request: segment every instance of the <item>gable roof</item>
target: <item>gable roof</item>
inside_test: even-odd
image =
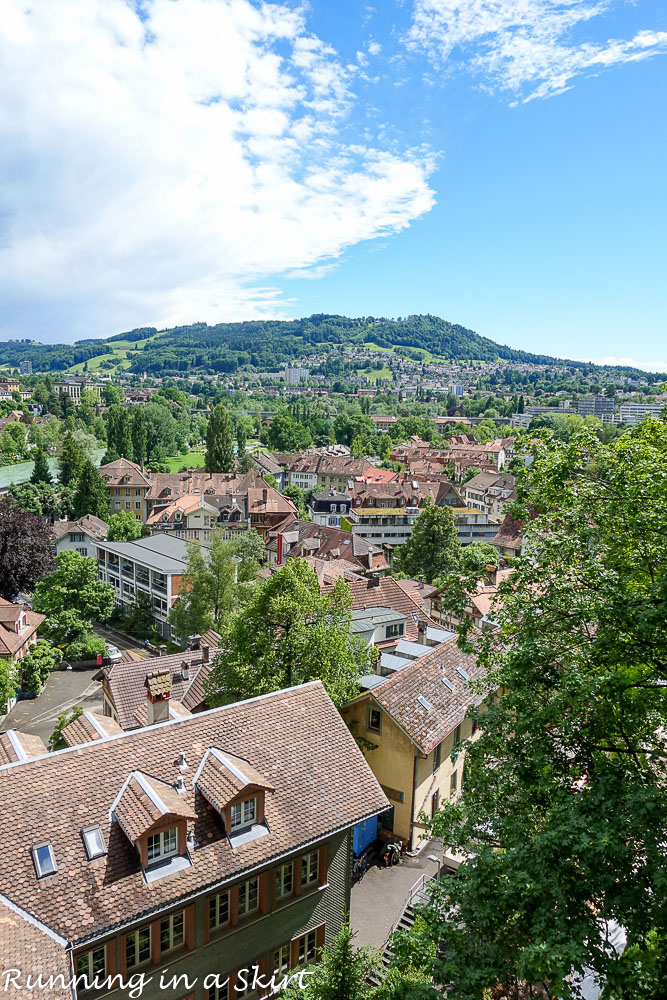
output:
[[[165,816],[171,815],[187,819],[196,819],[196,814],[193,807],[185,802],[172,785],[139,770],[133,771],[110,808],[113,818],[118,822],[130,841],[134,843]]]
[[[81,944],[113,928],[140,921],[161,908],[182,903],[352,826],[388,807],[386,798],[320,681],[316,681],[172,722],[73,748],[0,770],[0,787],[3,798],[3,849],[0,853],[0,893],[73,943]],[[137,853],[109,811],[139,766],[157,797],[164,801],[164,784],[171,786],[182,773],[187,791],[178,797],[180,809],[194,810],[195,848],[190,850],[191,865],[167,878],[147,883]],[[270,834],[235,849],[224,834],[220,818],[192,787],[195,773],[210,746],[246,760],[276,788],[266,808]],[[37,880],[28,846],[50,840],[59,871],[45,879]],[[99,823],[108,854],[92,864],[87,857],[80,831]],[[158,807],[149,794],[150,805],[141,801],[151,817]],[[137,825],[123,812],[123,820],[135,834]],[[184,754],[187,771],[179,771],[179,754]]]
[[[10,729],[0,735],[0,766],[10,763],[23,761],[44,755],[49,751],[39,736],[20,732]]]
[[[63,520],[55,522],[53,530],[56,542],[70,532],[79,532],[87,534],[91,538],[98,540],[106,539],[108,528],[108,524],[101,519],[93,515],[87,514],[76,520]]]
[[[122,734],[123,730],[113,718],[88,711],[84,711],[82,715],[68,724],[62,731],[62,737],[69,748],[74,746],[102,738],[108,738]]]
[[[352,598],[352,610],[360,610],[365,608],[386,607],[406,617],[405,639],[416,640],[418,636],[418,625],[414,618],[415,614],[418,620],[434,627],[437,623],[427,615],[420,604],[391,577],[385,577],[374,580],[364,579],[348,581]],[[397,639],[389,640],[389,645],[396,645]],[[388,643],[379,643],[380,648],[384,648]]]
[[[481,704],[486,696],[471,691],[467,679],[456,669],[460,667],[471,680],[485,677],[485,671],[477,665],[475,654],[465,654],[457,647],[457,637],[453,636],[389,677],[363,697],[374,699],[423,753],[427,754],[453,731],[464,719],[469,708]],[[432,706],[429,711],[419,700],[421,696]],[[443,682],[444,677],[454,689]]]
[[[0,656],[13,656],[34,634],[45,619],[45,615],[32,611],[24,605],[11,602],[0,597]],[[26,621],[26,628],[17,634],[15,627],[22,613],[25,613]]]
[[[122,483],[124,485],[147,488],[150,484],[147,474],[142,471],[140,466],[133,462],[125,458],[121,458],[98,468],[99,475],[105,480],[107,486],[116,486]]]
[[[239,794],[251,787],[275,792],[275,786],[246,760],[231,753],[223,753],[218,747],[211,747],[207,752],[194,778],[196,786],[211,804],[221,811]]]

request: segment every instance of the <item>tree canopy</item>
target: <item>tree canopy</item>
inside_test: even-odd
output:
[[[108,520],[108,528],[107,539],[110,541],[132,541],[141,537],[143,533],[144,529],[141,521],[128,511],[119,511],[111,516]]]
[[[206,451],[205,468],[208,473],[221,473],[234,471],[234,443],[230,418],[228,409],[220,402],[214,409],[209,420],[206,438]]]
[[[430,584],[437,578],[453,570],[458,566],[461,554],[461,547],[453,513],[449,507],[434,505],[428,497],[426,503],[414,524],[412,535],[398,549],[394,557],[393,569],[412,578],[422,577]]]
[[[20,591],[31,591],[36,582],[50,572],[54,564],[51,549],[51,529],[47,520],[43,517],[27,512],[10,498],[1,498],[0,503],[0,596],[9,600],[15,600]]]
[[[91,620],[105,621],[111,616],[115,603],[115,592],[112,586],[98,580],[97,561],[92,557],[85,557],[75,551],[67,550],[55,557],[56,569],[39,582],[34,592],[33,605],[35,610],[47,616],[44,631],[47,636],[57,641],[73,641],[89,631]]]
[[[552,440],[534,445],[534,465],[520,487],[515,514],[525,520],[529,554],[519,558],[512,574],[500,588],[502,602],[494,614],[499,629],[482,633],[475,648],[488,673],[487,690],[501,693],[487,700],[480,738],[467,747],[464,797],[458,805],[446,805],[432,826],[450,847],[468,856],[453,879],[445,879],[425,930],[407,942],[412,956],[429,940],[441,945],[429,968],[451,1000],[479,1000],[483,990],[501,983],[512,992],[524,981],[566,1000],[578,996],[570,976],[588,969],[605,980],[604,1000],[664,1000],[667,977],[667,878],[664,743],[667,714],[667,424],[647,420],[609,445],[600,442],[593,429],[583,428],[567,441]],[[622,956],[605,946],[606,931],[616,923],[625,929],[629,944]]]
[[[329,594],[321,594],[317,577],[302,559],[290,559],[283,567],[258,586],[246,605],[222,624],[220,649],[224,651],[215,659],[209,682],[209,701],[213,704],[224,704],[320,678],[336,704],[342,704],[358,693],[358,677],[370,671],[372,654],[366,644],[350,634],[351,614],[351,599],[348,585],[340,578]]]

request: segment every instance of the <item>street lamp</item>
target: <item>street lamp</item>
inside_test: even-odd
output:
[[[437,878],[438,882],[440,881],[441,867],[441,861],[439,857],[433,854],[427,856],[427,860],[431,861],[437,864]]]

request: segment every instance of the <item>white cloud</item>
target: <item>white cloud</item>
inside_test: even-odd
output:
[[[355,102],[353,74],[330,46],[308,32],[303,13],[281,3],[252,4],[249,0],[148,0],[136,8],[122,0],[7,0],[0,25],[4,99],[0,125],[0,336],[93,336],[136,325],[277,315],[287,307],[270,281],[277,276],[323,267],[356,242],[399,231],[434,205],[427,178],[434,164],[423,150],[390,151],[377,142],[351,147],[343,139]]]
[[[379,42],[375,41],[371,41],[368,46],[368,51],[371,56],[375,56],[379,55],[382,50],[382,46]]]
[[[660,362],[656,361],[647,362],[634,360],[633,358],[627,357],[618,358],[613,356],[608,356],[601,358],[580,358],[575,360],[583,361],[602,366],[609,366],[632,367],[646,372],[667,373],[667,361]]]
[[[439,70],[450,69],[463,63],[468,71],[480,75],[485,89],[509,91],[518,100],[524,101],[552,96],[569,89],[573,80],[580,75],[593,74],[615,65],[639,61],[667,51],[667,32],[643,30],[628,40],[610,39],[602,42],[576,41],[572,37],[575,30],[610,10],[615,0],[463,0],[415,0],[413,18],[406,42],[412,49],[426,52]]]

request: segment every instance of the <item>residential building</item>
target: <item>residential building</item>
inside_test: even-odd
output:
[[[464,498],[466,506],[490,514],[503,514],[506,507],[516,501],[516,477],[505,473],[481,472],[460,486],[460,490]]]
[[[84,556],[97,557],[97,543],[107,538],[108,524],[100,519],[92,515],[86,515],[74,521],[64,520],[55,522],[53,529],[56,556],[65,551],[75,551]]]
[[[30,360],[20,361],[19,369],[21,375],[28,375],[32,374],[32,363]]]
[[[322,490],[331,488],[344,493],[355,478],[361,476],[371,467],[371,463],[365,458],[354,458],[348,455],[322,454],[308,454],[295,457],[289,469],[289,484],[298,486],[307,491],[315,489]]]
[[[611,422],[614,411],[614,398],[601,395],[594,396],[582,396],[576,402],[572,402],[571,409],[581,416],[594,416],[604,421],[606,416],[607,422]]]
[[[504,517],[495,536],[488,542],[498,549],[501,555],[508,558],[516,557],[524,553],[523,522],[517,520],[507,513]]]
[[[139,465],[124,458],[115,461],[102,466],[98,470],[107,487],[109,495],[109,509],[111,514],[123,511],[131,513],[138,519],[144,522],[147,516],[147,509],[146,496],[151,486],[151,482],[148,476]]]
[[[375,748],[363,753],[393,808],[381,817],[381,827],[404,841],[408,849],[418,848],[429,836],[420,814],[432,817],[443,801],[455,801],[461,793],[465,753],[463,748],[452,761],[451,754],[461,742],[474,737],[478,727],[467,715],[470,709],[481,706],[484,695],[472,691],[468,682],[485,676],[474,655],[462,653],[458,648],[456,634],[449,633],[445,641],[431,647],[414,643],[416,658],[402,661],[400,656],[391,656],[393,671],[390,676],[371,675],[363,680],[369,688],[343,708],[342,713],[354,734],[374,744]]]
[[[142,1000],[163,1000],[162,974],[185,976],[197,984],[174,995],[201,1000],[264,995],[271,990],[244,990],[242,971],[256,966],[263,983],[310,964],[339,931],[350,902],[351,829],[387,809],[388,801],[320,682],[314,682],[169,723],[88,742],[66,750],[3,767],[3,850],[0,854],[4,967],[16,960],[22,974],[73,972],[99,981],[120,974],[124,979],[142,973]],[[230,980],[228,991],[207,988],[215,974]],[[126,996],[112,979],[103,994],[112,997]],[[49,1000],[77,995],[63,989],[49,993]],[[99,996],[78,986],[78,997]]]
[[[299,557],[312,557],[322,560],[343,560],[358,566],[358,572],[364,575],[384,575],[389,568],[385,555],[381,548],[370,543],[364,538],[356,536],[351,532],[307,521],[295,520],[286,527],[268,533],[265,542],[265,553],[268,564],[281,566],[286,558]]]
[[[155,624],[161,635],[168,639],[171,635],[171,628],[167,620],[171,609],[177,598],[187,567],[187,544],[185,540],[162,533],[133,541],[98,543],[97,548],[99,579],[114,586],[117,604],[128,607],[134,605],[138,595],[142,594],[149,599]]]
[[[304,367],[287,365],[281,373],[284,378],[287,385],[296,385],[303,381],[307,381],[310,374],[310,369]]]
[[[41,756],[48,752],[47,748],[39,736],[24,733],[10,729],[0,734],[0,767],[10,763],[17,763]]]
[[[218,508],[207,502],[206,498],[199,494],[184,496],[165,507],[157,508],[147,518],[146,525],[152,534],[167,534],[171,536],[189,540],[195,540],[205,543],[209,543],[211,531],[217,526],[219,512]],[[239,520],[242,520],[242,515],[239,511]]]
[[[8,660],[16,664],[29,650],[30,646],[38,640],[38,630],[44,621],[46,616],[33,611],[21,604],[11,602],[0,597],[0,659]]]
[[[101,397],[101,390],[99,385],[95,382],[85,378],[72,377],[54,382],[54,391],[62,395],[68,395],[74,404],[78,406],[81,402],[81,394],[84,389],[93,392],[99,400]]]
[[[477,629],[495,626],[494,613],[499,585],[511,575],[511,569],[499,569],[494,566],[488,568],[486,576],[478,585],[474,593],[466,594],[466,604],[464,610],[464,617],[473,623]],[[447,628],[457,628],[462,618],[442,606],[441,590],[437,590],[428,600],[429,612],[434,621]]]
[[[621,403],[619,415],[620,421],[630,426],[634,426],[644,420],[650,418],[658,419],[664,411],[666,404],[665,400],[648,403]]]
[[[264,538],[268,538],[270,532],[289,525],[298,518],[298,513],[296,507],[291,500],[284,496],[277,490],[268,486],[261,481],[262,485],[258,487],[250,487],[247,491],[247,508],[250,527],[254,528]]]
[[[281,492],[287,483],[286,470],[282,467],[271,453],[258,451],[252,453],[252,459],[254,464],[262,477],[270,474],[275,480],[278,488]]]
[[[5,393],[10,399],[13,392],[20,392],[20,385],[18,379],[11,377],[5,377],[0,379],[0,392]]]
[[[351,507],[352,501],[349,493],[341,493],[331,489],[312,494],[309,506],[309,512],[314,523],[340,528],[342,517],[348,517]]]

